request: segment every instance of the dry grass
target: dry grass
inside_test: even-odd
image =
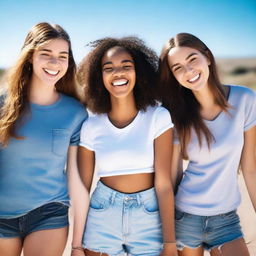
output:
[[[221,80],[224,84],[228,84],[243,85],[250,87],[256,90],[256,58],[242,58],[238,59],[217,59],[217,63]],[[238,75],[239,72],[235,73],[234,71],[238,71],[239,68],[245,70],[243,71],[247,71]]]

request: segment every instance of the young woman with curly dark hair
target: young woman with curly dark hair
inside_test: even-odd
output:
[[[172,150],[171,143],[173,126],[169,112],[165,108],[158,106],[155,97],[158,58],[152,50],[145,46],[144,42],[135,37],[130,37],[121,39],[107,38],[97,41],[92,44],[94,48],[81,64],[79,71],[80,82],[85,86],[85,94],[88,108],[95,113],[83,124],[78,157],[79,171],[86,188],[90,191],[95,168],[100,179],[92,196],[83,239],[76,249],[86,248],[86,255],[100,255],[104,253],[110,255],[122,255],[126,252],[130,255],[167,255],[177,255],[175,242],[173,214],[173,192],[171,183],[170,162]]]

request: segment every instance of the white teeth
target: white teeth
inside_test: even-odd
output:
[[[197,80],[198,79],[200,75],[199,74],[197,75],[191,79],[187,81],[192,82],[193,82]]]
[[[46,72],[52,75],[57,75],[59,71],[53,71],[48,69],[44,69]]]
[[[128,81],[129,80],[124,79],[121,79],[113,81],[113,83],[111,83],[115,86],[117,86],[126,85]]]

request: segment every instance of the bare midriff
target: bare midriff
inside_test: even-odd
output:
[[[123,175],[104,177],[101,177],[100,180],[107,186],[113,189],[123,193],[133,193],[141,191],[146,190],[153,187],[154,185],[154,173],[143,173],[139,174]]]

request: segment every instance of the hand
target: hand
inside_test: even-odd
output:
[[[176,246],[176,244],[174,243],[170,243],[172,244],[164,244],[164,247],[160,255],[158,256],[178,256],[178,252]]]

